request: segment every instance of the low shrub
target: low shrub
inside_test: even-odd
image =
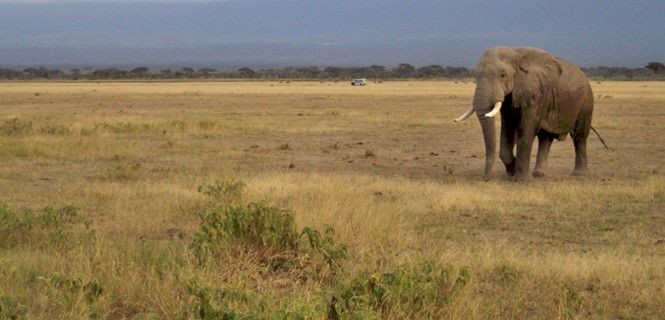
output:
[[[392,271],[384,273],[363,273],[354,278],[342,287],[331,303],[329,313],[333,318],[344,319],[382,319],[388,317],[410,319],[424,319],[441,318],[446,313],[446,308],[467,284],[470,278],[468,269],[463,267],[457,273],[451,265],[442,265],[429,261],[420,263],[401,266]]]
[[[333,271],[342,269],[336,262],[347,258],[347,247],[344,245],[336,245],[333,238],[334,234],[334,229],[329,226],[325,226],[323,235],[317,230],[306,226],[301,233],[301,237],[305,237],[311,250],[321,253],[329,266],[334,267]]]
[[[289,269],[296,267],[310,272],[314,272],[320,277],[326,278],[340,271],[339,262],[346,257],[346,246],[335,244],[332,237],[334,233],[333,228],[327,227],[323,234],[312,228],[305,228],[299,232],[296,228],[293,211],[281,209],[262,202],[251,203],[246,207],[224,205],[206,208],[200,215],[201,221],[200,227],[190,247],[193,254],[200,264],[205,264],[208,260],[228,254],[239,247],[258,252],[261,260],[265,262],[273,271]]]
[[[192,247],[195,256],[203,263],[208,257],[218,255],[220,250],[224,250],[226,245],[233,243],[276,251],[293,250],[297,249],[298,235],[295,226],[293,212],[269,206],[263,203],[252,203],[245,208],[225,205],[207,209],[200,214],[201,222],[200,228],[195,237]]]

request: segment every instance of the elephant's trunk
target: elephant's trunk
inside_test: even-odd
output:
[[[485,181],[489,180],[494,165],[496,154],[496,138],[495,119],[492,117],[487,117],[482,113],[478,112],[477,115],[483,132],[483,136],[485,145],[485,168],[484,177]]]
[[[484,177],[485,181],[489,180],[495,162],[497,146],[497,142],[495,124],[495,115],[499,113],[503,100],[503,89],[490,80],[484,79],[478,79],[476,90],[474,94],[473,104],[482,130],[485,146],[485,168]]]

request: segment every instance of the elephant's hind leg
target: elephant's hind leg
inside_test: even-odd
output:
[[[585,175],[588,171],[588,165],[586,147],[586,137],[584,138],[573,138],[575,149],[576,156],[575,163],[575,167],[572,173],[574,175]]]
[[[547,166],[550,149],[552,143],[554,138],[552,134],[542,131],[538,133],[538,148],[536,160],[536,165],[533,174],[534,177],[544,177]]]
[[[591,112],[583,112],[580,113],[575,125],[575,129],[571,133],[575,149],[576,156],[575,163],[575,167],[572,173],[574,175],[582,175],[588,173],[588,166],[586,145],[590,130],[591,122]]]

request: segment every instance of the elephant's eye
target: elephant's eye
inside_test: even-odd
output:
[[[504,73],[502,73],[501,76],[501,78],[506,78],[507,75]]]

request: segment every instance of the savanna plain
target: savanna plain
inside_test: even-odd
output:
[[[600,319],[665,319],[665,122],[665,82],[592,82],[596,103],[593,124],[611,148],[606,150],[592,132],[588,144],[590,175],[571,176],[575,155],[570,138],[553,144],[546,177],[516,184],[505,176],[498,159],[492,181],[482,182],[484,154],[481,132],[475,116],[458,125],[452,121],[472,103],[473,81],[372,81],[365,87],[352,87],[346,82],[0,82],[0,318],[21,319]]]

